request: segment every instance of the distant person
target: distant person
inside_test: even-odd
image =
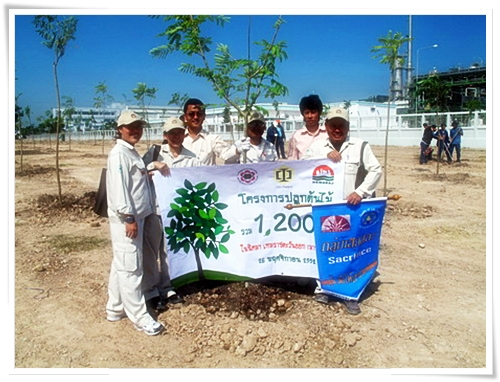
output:
[[[110,152],[107,161],[107,191],[108,213],[113,253],[108,286],[108,301],[106,307],[108,321],[115,322],[127,317],[133,322],[137,330],[143,331],[146,335],[157,335],[164,329],[163,325],[155,320],[148,312],[142,288],[143,268],[143,236],[145,219],[154,212],[154,201],[152,197],[149,179],[145,164],[135,148],[142,136],[145,123],[134,111],[126,110],[120,114],[117,123],[117,134],[118,138],[115,145]]]
[[[348,110],[341,108],[331,108],[328,113],[325,120],[325,125],[328,137],[313,143],[301,159],[311,159],[328,158],[335,162],[344,161],[346,170],[344,174],[344,187],[343,198],[348,204],[357,205],[365,198],[371,198],[374,194],[382,174],[381,166],[368,143],[358,138],[350,137],[349,132],[350,126]],[[360,314],[361,310],[357,300],[342,299],[349,314]],[[315,291],[315,300],[326,304],[330,303],[330,296],[323,291],[318,280],[318,286]]]
[[[463,130],[459,125],[458,121],[454,120],[452,123],[452,129],[450,129],[450,142],[449,149],[451,160],[453,159],[453,152],[456,151],[456,162],[460,163],[461,161],[461,138],[463,135]]]
[[[272,143],[275,148],[277,143],[277,138],[278,134],[277,129],[274,123],[275,122],[271,122],[270,126],[267,128],[266,139],[268,142]]]
[[[216,157],[224,162],[233,154],[229,152],[229,146],[218,134],[211,134],[203,129],[203,125],[205,118],[205,107],[202,101],[195,98],[191,98],[185,102],[183,110],[184,112],[183,117],[186,128],[187,128],[183,145],[187,149],[195,153],[202,165],[216,165]]]
[[[311,144],[316,141],[327,139],[328,135],[324,126],[320,125],[320,120],[323,109],[323,103],[318,95],[311,95],[303,97],[300,101],[299,106],[300,112],[303,117],[304,123],[304,127],[294,132],[289,140],[288,149],[288,160],[296,160],[301,159]]]
[[[167,251],[165,243],[164,229],[159,206],[156,199],[156,192],[154,188],[154,183],[151,182],[156,204],[156,213],[147,217],[145,222],[144,237],[144,266],[143,289],[148,305],[160,311],[165,309],[168,303],[173,304],[182,303],[183,299],[177,293],[172,286],[168,266]],[[168,118],[163,125],[163,143],[160,147],[153,145],[144,156],[144,161],[149,171],[159,170],[162,175],[170,175],[170,168],[199,166],[200,162],[194,153],[186,149],[183,145],[185,134],[185,128],[183,122],[178,118]]]
[[[450,141],[448,132],[446,129],[446,124],[442,123],[439,130],[436,133],[438,141],[438,154],[437,152],[438,161],[441,161],[442,156],[442,152],[444,151],[446,155],[448,164],[451,164],[452,160],[450,154],[449,147]]]
[[[431,125],[431,130],[433,135],[433,139],[436,139],[436,150],[437,148],[437,139],[438,141],[437,132],[437,126],[434,124]],[[431,150],[429,150],[427,156],[427,160],[430,161],[434,160],[433,157],[433,153],[434,151],[431,147]]]
[[[432,152],[433,150],[431,146],[432,139],[437,139],[437,138],[431,129],[433,128],[426,123],[424,123],[423,126],[424,129],[420,144],[420,165],[428,163],[428,161],[432,159]]]
[[[275,145],[278,158],[279,159],[287,159],[287,157],[285,153],[285,148],[286,134],[284,129],[282,125],[281,124],[280,120],[276,120],[276,126],[275,124],[277,136],[276,143]]]
[[[246,129],[246,133],[247,137],[234,143],[230,149],[236,154],[225,163],[254,163],[276,161],[277,159],[277,154],[274,145],[262,137],[266,129],[266,123],[263,115],[258,112],[254,112],[251,116]]]

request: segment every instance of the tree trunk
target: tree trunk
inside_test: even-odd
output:
[[[390,116],[391,94],[391,86],[389,86],[389,94],[387,110],[387,120],[385,136],[384,158],[384,185],[383,192],[384,196],[388,196],[387,185],[387,171],[388,149],[388,139],[390,120]],[[392,81],[392,76],[391,79]]]
[[[201,262],[200,256],[199,249],[193,247],[195,253],[195,257],[197,266],[198,276],[199,281],[201,281],[205,280],[205,278]]]
[[[60,97],[58,80],[57,69],[57,62],[54,62],[53,67],[55,83],[56,90],[57,106],[57,110],[56,133],[56,176],[57,180],[58,190],[59,203],[62,204],[62,194],[60,177],[59,158],[59,144],[60,124],[61,118],[60,114],[61,110]]]

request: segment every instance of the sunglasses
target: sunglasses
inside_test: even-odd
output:
[[[203,111],[193,111],[186,114],[191,118],[192,118],[196,116],[201,117],[205,115],[205,112]]]

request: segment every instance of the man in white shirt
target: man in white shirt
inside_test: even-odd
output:
[[[172,287],[168,268],[167,255],[164,238],[163,225],[159,207],[156,202],[156,213],[152,214],[146,218],[144,232],[144,267],[143,288],[146,299],[155,308],[160,311],[165,309],[168,303],[182,303],[182,299]],[[183,142],[185,138],[185,128],[183,122],[178,118],[168,118],[163,125],[163,134],[164,142],[155,159],[155,146],[152,146],[144,156],[148,171],[158,170],[164,175],[168,175],[171,168],[200,166],[201,162],[197,159],[195,154],[184,147]],[[156,194],[153,183],[151,182],[155,202]]]
[[[119,138],[108,156],[106,184],[107,194],[109,224],[113,251],[113,259],[110,271],[108,287],[108,301],[106,305],[107,318],[111,323],[127,317],[135,324],[136,329],[150,335],[157,335],[164,329],[163,325],[152,318],[147,309],[142,289],[143,267],[143,242],[144,222],[154,211],[154,202],[145,164],[135,148],[142,136],[145,123],[137,114],[129,110],[124,110],[117,121],[117,131]]]
[[[202,165],[216,165],[216,158],[220,158],[224,162],[233,155],[228,144],[219,135],[209,133],[203,129],[203,123],[205,119],[205,107],[202,101],[198,99],[192,98],[187,100],[184,106],[184,112],[183,116],[186,127],[186,132],[183,144],[185,148],[195,153]]]
[[[344,189],[343,198],[349,204],[357,205],[365,198],[370,198],[374,194],[381,177],[382,172],[380,164],[374,155],[369,144],[361,139],[349,136],[349,115],[347,110],[343,108],[331,108],[328,113],[325,122],[325,127],[328,135],[327,139],[313,142],[302,158],[303,159],[329,158],[335,162],[345,162],[344,175]],[[343,300],[349,313],[358,315],[361,311],[357,300]],[[318,302],[329,303],[329,295],[323,293],[318,281],[318,287],[315,292],[315,298]]]
[[[266,124],[264,116],[259,111],[254,111],[251,115],[246,130],[247,137],[237,141],[231,146],[231,150],[234,154],[234,156],[227,159],[225,163],[250,163],[269,162],[277,160],[277,155],[274,144],[263,138],[263,135],[266,129]]]

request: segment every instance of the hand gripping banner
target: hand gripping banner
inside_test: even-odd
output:
[[[321,286],[324,292],[344,299],[357,300],[375,275],[379,262],[379,248],[382,225],[386,206],[387,197],[364,200],[357,206],[349,205],[344,202],[319,205],[313,205],[312,210],[318,269]]]

